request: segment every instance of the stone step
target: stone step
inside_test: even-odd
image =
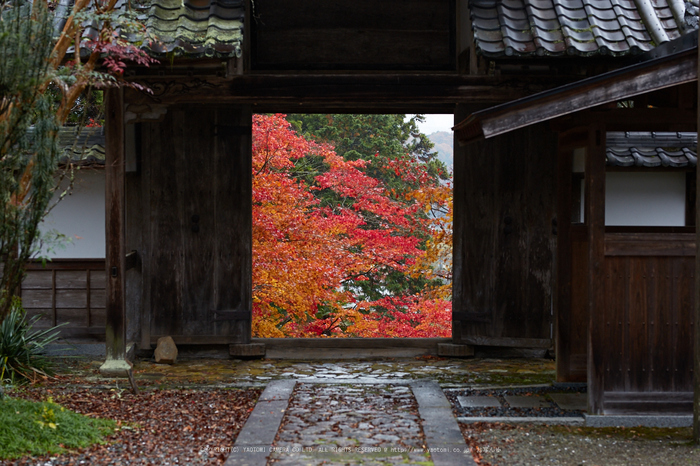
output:
[[[462,408],[479,408],[498,407],[502,406],[498,398],[490,396],[458,396],[458,401]]]
[[[587,395],[584,393],[554,393],[549,395],[554,403],[548,401],[542,396],[505,395],[504,398],[512,408],[548,408],[556,406],[563,410],[581,410],[585,411],[587,408]],[[497,408],[502,407],[500,397],[490,396],[458,396],[457,398],[462,408]]]
[[[552,403],[548,402],[543,397],[537,396],[506,395],[505,394],[504,398],[507,403],[513,408],[547,408],[552,407]]]

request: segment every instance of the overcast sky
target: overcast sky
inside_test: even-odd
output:
[[[425,123],[419,123],[419,127],[424,134],[428,135],[437,131],[444,131],[451,132],[451,127],[454,126],[453,118],[454,118],[452,114],[427,114]]]

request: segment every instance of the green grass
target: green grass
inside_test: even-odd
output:
[[[10,459],[30,455],[57,454],[67,450],[87,447],[95,443],[101,443],[105,437],[114,431],[116,423],[111,420],[89,418],[64,408],[50,400],[43,402],[33,402],[7,397],[0,399],[0,459]]]

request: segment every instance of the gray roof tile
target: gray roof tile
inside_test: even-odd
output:
[[[625,55],[645,52],[666,41],[675,39],[698,26],[698,9],[687,3],[682,22],[678,22],[667,0],[654,0],[650,3],[639,0],[470,0],[471,20],[478,52],[489,57],[516,56],[569,55],[589,56],[594,55]]]
[[[693,167],[697,165],[697,133],[685,132],[608,132],[607,137],[607,148],[606,153],[608,166],[633,167],[665,167],[678,168]]]
[[[63,127],[59,130],[58,137],[58,144],[62,151],[58,161],[64,164],[71,163],[77,165],[104,165],[105,161],[105,135],[102,127],[88,128],[81,128],[79,133],[77,127]]]
[[[133,43],[143,43],[142,48],[148,51],[150,55],[158,57],[169,56],[183,56],[191,58],[206,57],[240,57],[242,53],[243,30],[245,11],[245,0],[212,0],[205,2],[189,0],[141,0],[137,2],[126,0],[117,0],[116,11],[132,10],[146,27],[154,41],[146,40],[138,34],[122,34]],[[85,31],[84,39],[96,39],[99,32],[96,22],[92,22]],[[63,26],[63,21],[59,21],[57,25],[59,29]]]

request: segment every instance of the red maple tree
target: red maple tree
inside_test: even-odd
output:
[[[255,115],[253,125],[253,280],[254,286],[253,333],[259,337],[317,337],[324,336],[421,337],[450,336],[450,301],[427,290],[412,296],[387,296],[375,302],[359,301],[351,291],[353,282],[367,280],[369,275],[381,275],[386,269],[411,273],[417,267],[425,268],[426,252],[430,250],[414,233],[420,229],[430,232],[430,218],[420,214],[435,198],[408,192],[401,201],[392,196],[382,182],[365,174],[362,169],[367,162],[360,160],[348,161],[337,155],[329,145],[308,141],[294,132],[283,115]],[[324,164],[326,171],[309,181],[298,175],[299,160],[312,157]],[[339,201],[331,205],[322,202],[315,194],[325,190],[333,191]],[[413,166],[396,166],[396,173],[405,172],[408,176],[421,177],[420,170]],[[387,311],[381,313],[373,311],[379,307]]]

